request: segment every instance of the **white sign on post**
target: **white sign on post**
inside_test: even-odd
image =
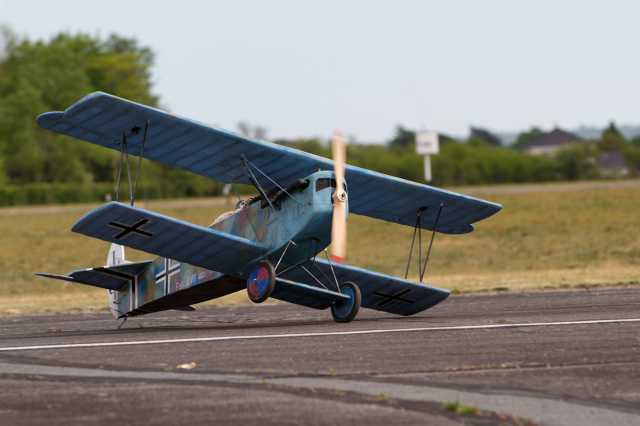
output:
[[[416,133],[416,152],[421,155],[434,155],[439,153],[439,140],[437,132],[429,131],[425,131]]]
[[[439,150],[439,140],[437,132],[430,131],[416,132],[416,153],[424,156],[424,167],[425,181],[429,182],[432,178],[431,169],[430,155],[438,154]]]

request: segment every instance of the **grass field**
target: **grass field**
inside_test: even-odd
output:
[[[460,236],[437,235],[426,279],[429,284],[452,289],[456,292],[517,290],[599,285],[637,284],[640,280],[640,181],[559,184],[464,188],[465,192],[504,204],[504,210],[488,220],[479,223],[472,234]],[[71,225],[93,205],[0,208],[0,314],[68,310],[104,309],[106,291],[36,278],[32,272],[41,271],[64,273],[77,268],[102,265],[109,244],[71,233]],[[353,215],[349,220],[349,263],[397,275],[404,274],[412,229]],[[220,198],[148,202],[147,208],[200,224],[208,224],[221,212],[228,209]],[[129,251],[128,258],[143,259],[151,257],[144,253]],[[221,302],[228,303],[245,299],[242,293]]]

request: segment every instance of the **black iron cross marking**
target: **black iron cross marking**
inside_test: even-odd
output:
[[[149,222],[149,219],[144,218],[138,221],[132,225],[128,225],[116,222],[111,222],[107,225],[121,229],[123,230],[116,235],[115,235],[114,239],[119,239],[131,233],[137,234],[146,237],[151,237],[154,235],[150,233],[139,228]]]
[[[393,301],[399,301],[410,304],[414,303],[414,301],[402,297],[411,291],[411,289],[405,289],[393,294],[387,294],[376,292],[373,294],[385,299],[378,304],[379,308]]]

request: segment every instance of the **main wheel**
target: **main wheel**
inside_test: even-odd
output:
[[[340,286],[342,294],[350,296],[350,299],[345,301],[341,300],[335,302],[331,307],[331,311],[334,321],[339,322],[344,322],[344,323],[352,321],[356,316],[359,310],[361,302],[361,293],[359,288],[354,282],[346,282]]]
[[[250,300],[255,303],[262,303],[268,298],[269,298],[275,287],[275,272],[272,264],[267,261],[261,261],[251,273],[250,273],[246,283],[247,293]]]

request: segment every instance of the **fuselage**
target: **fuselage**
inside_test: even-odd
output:
[[[259,196],[240,203],[236,211],[225,214],[210,226],[215,229],[245,238],[264,246],[267,252],[266,257],[280,270],[307,260],[325,249],[331,243],[331,225],[333,209],[332,196],[335,189],[335,182],[332,171],[318,171],[283,191],[269,192],[269,202]],[[208,293],[212,298],[239,290],[242,283],[237,277],[232,279],[219,272],[164,258],[157,258],[127,289],[110,293],[111,307],[116,316],[127,313],[138,314],[173,308],[203,301],[188,297],[174,306],[174,293],[187,294],[191,292],[196,293],[195,286],[211,287],[210,293],[200,292],[197,297],[206,300]]]
[[[287,188],[269,194],[270,203],[260,197],[255,197],[243,204],[230,216],[213,224],[212,228],[251,240],[265,246],[268,251],[267,259],[276,262],[282,257],[282,264],[294,264],[310,258],[327,247],[331,241],[331,222],[333,209],[332,196],[336,184],[331,171],[319,171]],[[286,254],[282,255],[286,248]]]

